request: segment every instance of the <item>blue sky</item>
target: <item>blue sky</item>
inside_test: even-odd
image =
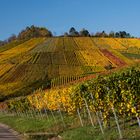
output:
[[[140,0],[0,0],[0,40],[3,40],[7,38],[12,34],[17,34],[23,29],[27,26],[33,25],[40,26],[44,26],[54,32],[58,35],[68,31],[70,27],[74,26],[78,31],[83,27],[87,29],[92,33],[96,33],[95,32],[104,30],[108,32],[112,30],[116,31],[125,30],[136,36],[140,37]]]

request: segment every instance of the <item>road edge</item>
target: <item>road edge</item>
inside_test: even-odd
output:
[[[24,136],[22,136],[24,135],[16,131],[8,125],[3,123],[0,123],[0,127],[1,126],[4,128],[10,130],[8,131],[14,134],[12,135],[14,135],[20,140],[26,140]]]

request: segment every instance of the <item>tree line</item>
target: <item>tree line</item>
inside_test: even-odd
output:
[[[48,28],[42,27],[37,27],[33,25],[29,27],[27,27],[23,30],[16,36],[17,35],[13,34],[7,39],[3,41],[0,41],[0,45],[3,45],[11,42],[16,40],[20,41],[24,41],[25,39],[25,41],[31,39],[31,38],[44,37],[51,37],[53,36],[52,32],[47,29]]]
[[[54,36],[52,32],[51,31],[44,27],[37,27],[33,25],[29,27],[27,27],[18,34],[17,36],[13,34],[14,35],[12,35],[7,39],[3,41],[0,41],[0,46],[6,44],[15,40],[21,41],[20,40],[24,41],[28,40],[32,38],[39,37],[52,37]],[[132,34],[125,32],[127,31],[121,31],[117,32],[111,31],[110,33],[106,33],[105,31],[100,32],[96,32],[95,34],[90,33],[88,30],[84,28],[79,31],[79,32],[73,27],[71,27],[68,32],[66,32],[63,34],[59,36],[79,37],[86,37],[90,36],[95,37],[103,37],[120,38],[132,38],[134,37],[130,35]]]
[[[70,32],[65,32],[63,36],[73,36],[71,37],[78,36],[76,37],[80,36],[84,36],[87,37],[85,36],[100,37],[104,37],[119,38],[132,38],[134,37],[130,35],[132,34],[125,32],[127,31],[121,31],[117,32],[111,31],[110,33],[106,33],[105,31],[100,32],[96,32],[95,34],[88,33],[90,32],[88,30],[84,28],[78,32],[74,27],[71,27],[69,31]]]

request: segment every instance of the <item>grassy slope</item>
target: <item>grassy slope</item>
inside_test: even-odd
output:
[[[35,119],[23,117],[22,118],[20,117],[10,116],[0,115],[0,122],[8,125],[15,129],[17,131],[23,134],[23,133],[42,132],[49,132],[53,133],[58,134],[64,138],[64,140],[118,140],[119,138],[118,134],[117,129],[116,127],[113,127],[110,129],[105,130],[105,134],[103,136],[101,133],[99,128],[97,127],[95,128],[91,126],[77,127],[72,129],[70,128],[65,129],[62,127],[62,123],[61,120],[57,122],[57,125],[56,125],[51,117],[49,121],[45,118],[46,119]],[[140,138],[140,130],[138,127],[138,125],[133,125],[135,126],[129,126],[122,130],[123,137],[128,140],[139,140]],[[47,136],[43,139],[45,140],[45,139]]]

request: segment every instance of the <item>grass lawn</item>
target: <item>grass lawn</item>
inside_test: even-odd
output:
[[[67,124],[71,121],[69,118],[65,118],[65,123],[66,121],[67,125],[65,129],[63,125],[61,119],[57,118],[57,123],[56,123],[51,116],[49,119],[49,120],[46,118],[39,119],[23,117],[19,117],[7,115],[0,115],[0,122],[8,125],[17,131],[23,134],[26,133],[32,133],[47,132],[48,134],[43,135],[39,136],[41,135],[30,136],[29,140],[30,139],[41,140],[45,140],[49,137],[59,135],[65,140],[119,140],[119,137],[118,132],[116,126],[115,126],[110,129],[104,129],[105,134],[103,135],[100,131],[99,127],[98,126],[94,128],[94,127],[88,125],[83,127],[81,127],[75,124],[71,125],[71,126]],[[140,140],[140,129],[137,124],[132,126],[126,125],[126,129],[122,129],[122,132],[124,139],[129,140]]]

